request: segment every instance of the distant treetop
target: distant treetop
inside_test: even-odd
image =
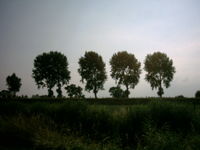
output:
[[[14,74],[16,73],[11,74],[13,75],[7,77],[6,80],[9,92],[11,93],[11,95],[15,96],[16,94],[17,91],[18,93],[22,84],[21,81],[21,79]]]

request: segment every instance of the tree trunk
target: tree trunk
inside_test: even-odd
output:
[[[59,98],[63,97],[62,96],[61,84],[60,83],[57,85],[58,89],[56,90],[58,94],[57,98],[58,97]]]
[[[129,98],[129,94],[130,94],[128,85],[126,85],[126,89],[125,94],[127,98]]]
[[[94,92],[95,98],[96,100],[97,98],[97,92]]]
[[[97,89],[95,84],[94,88],[93,93],[94,91],[95,99],[97,99],[97,92],[96,88]]]
[[[160,79],[159,83],[160,81],[158,91],[157,93],[161,99],[163,94],[164,94],[162,86],[162,81]]]
[[[49,88],[48,91],[48,97],[53,97],[53,93],[52,88]]]

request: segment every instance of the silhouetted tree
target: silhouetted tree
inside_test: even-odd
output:
[[[72,84],[66,87],[65,88],[67,92],[69,97],[72,98],[84,98],[84,95],[82,93],[82,88],[79,86],[74,85],[76,84]]]
[[[182,99],[185,98],[183,95],[179,95],[174,97],[177,98],[181,99],[182,97]]]
[[[10,91],[6,90],[2,90],[1,92],[0,90],[0,98],[8,98],[12,97]]]
[[[62,97],[62,92],[61,88],[63,85],[68,83],[70,79],[70,73],[68,70],[68,64],[67,57],[63,54],[59,52],[54,51],[50,51],[52,52],[42,54],[37,56],[34,61],[34,66],[32,75],[35,80],[36,84],[37,84],[38,88],[42,87],[47,87],[48,89],[48,96],[51,97],[54,95],[52,89],[56,84],[58,88],[57,89],[58,97]]]
[[[197,91],[195,94],[195,98],[200,98],[200,91]]]
[[[126,97],[125,93],[126,94],[119,86],[116,87],[112,87],[109,89],[110,95],[114,98],[121,98]]]
[[[16,96],[16,92],[18,92],[19,91],[22,84],[21,83],[21,79],[14,74],[16,73],[11,74],[13,75],[7,77],[6,80],[8,87],[8,89],[11,94],[11,95]]]
[[[123,51],[121,52],[115,53],[110,60],[111,70],[111,77],[114,78],[118,85],[124,85],[126,88],[126,92],[125,90],[126,96],[127,98],[130,94],[129,89],[130,88],[134,89],[137,84],[138,84],[141,72],[140,66],[141,66],[140,62],[136,59],[134,55],[126,52],[127,51]]]
[[[102,59],[102,57],[95,52],[91,51],[88,52],[85,52],[85,55],[79,59],[79,67],[78,71],[82,78],[82,82],[86,81],[85,90],[89,91],[90,92],[92,90],[95,96],[96,99],[98,91],[103,89],[103,86],[107,78],[105,68],[105,64]]]
[[[167,88],[170,86],[170,82],[172,81],[174,73],[175,73],[175,68],[173,65],[173,61],[164,53],[159,52],[155,52],[155,53],[147,55],[144,64],[144,69],[147,73],[145,77],[146,81],[148,81],[153,89],[155,88],[156,90],[158,87],[158,91],[157,93],[161,98],[164,93],[164,91],[162,85],[163,83],[166,88]]]

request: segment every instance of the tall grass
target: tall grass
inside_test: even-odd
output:
[[[9,101],[7,102],[0,102],[0,146],[7,146],[11,143],[16,147],[28,147],[32,149],[115,149],[143,149],[147,150],[154,149],[197,149],[199,144],[200,130],[200,115],[199,106],[194,109],[192,104],[186,103],[156,101],[143,104],[119,106],[111,105],[97,105],[82,101],[49,102],[45,101],[29,102]]]

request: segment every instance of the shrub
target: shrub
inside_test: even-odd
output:
[[[116,87],[112,87],[109,89],[110,95],[114,98],[121,98],[126,97],[126,96],[123,90],[118,86]]]
[[[84,98],[85,97],[82,93],[82,88],[79,86],[74,85],[76,84],[73,84],[69,85],[66,87],[65,88],[67,92],[69,97],[72,98]]]
[[[180,99],[185,98],[183,95],[179,95],[174,98],[176,98]]]

